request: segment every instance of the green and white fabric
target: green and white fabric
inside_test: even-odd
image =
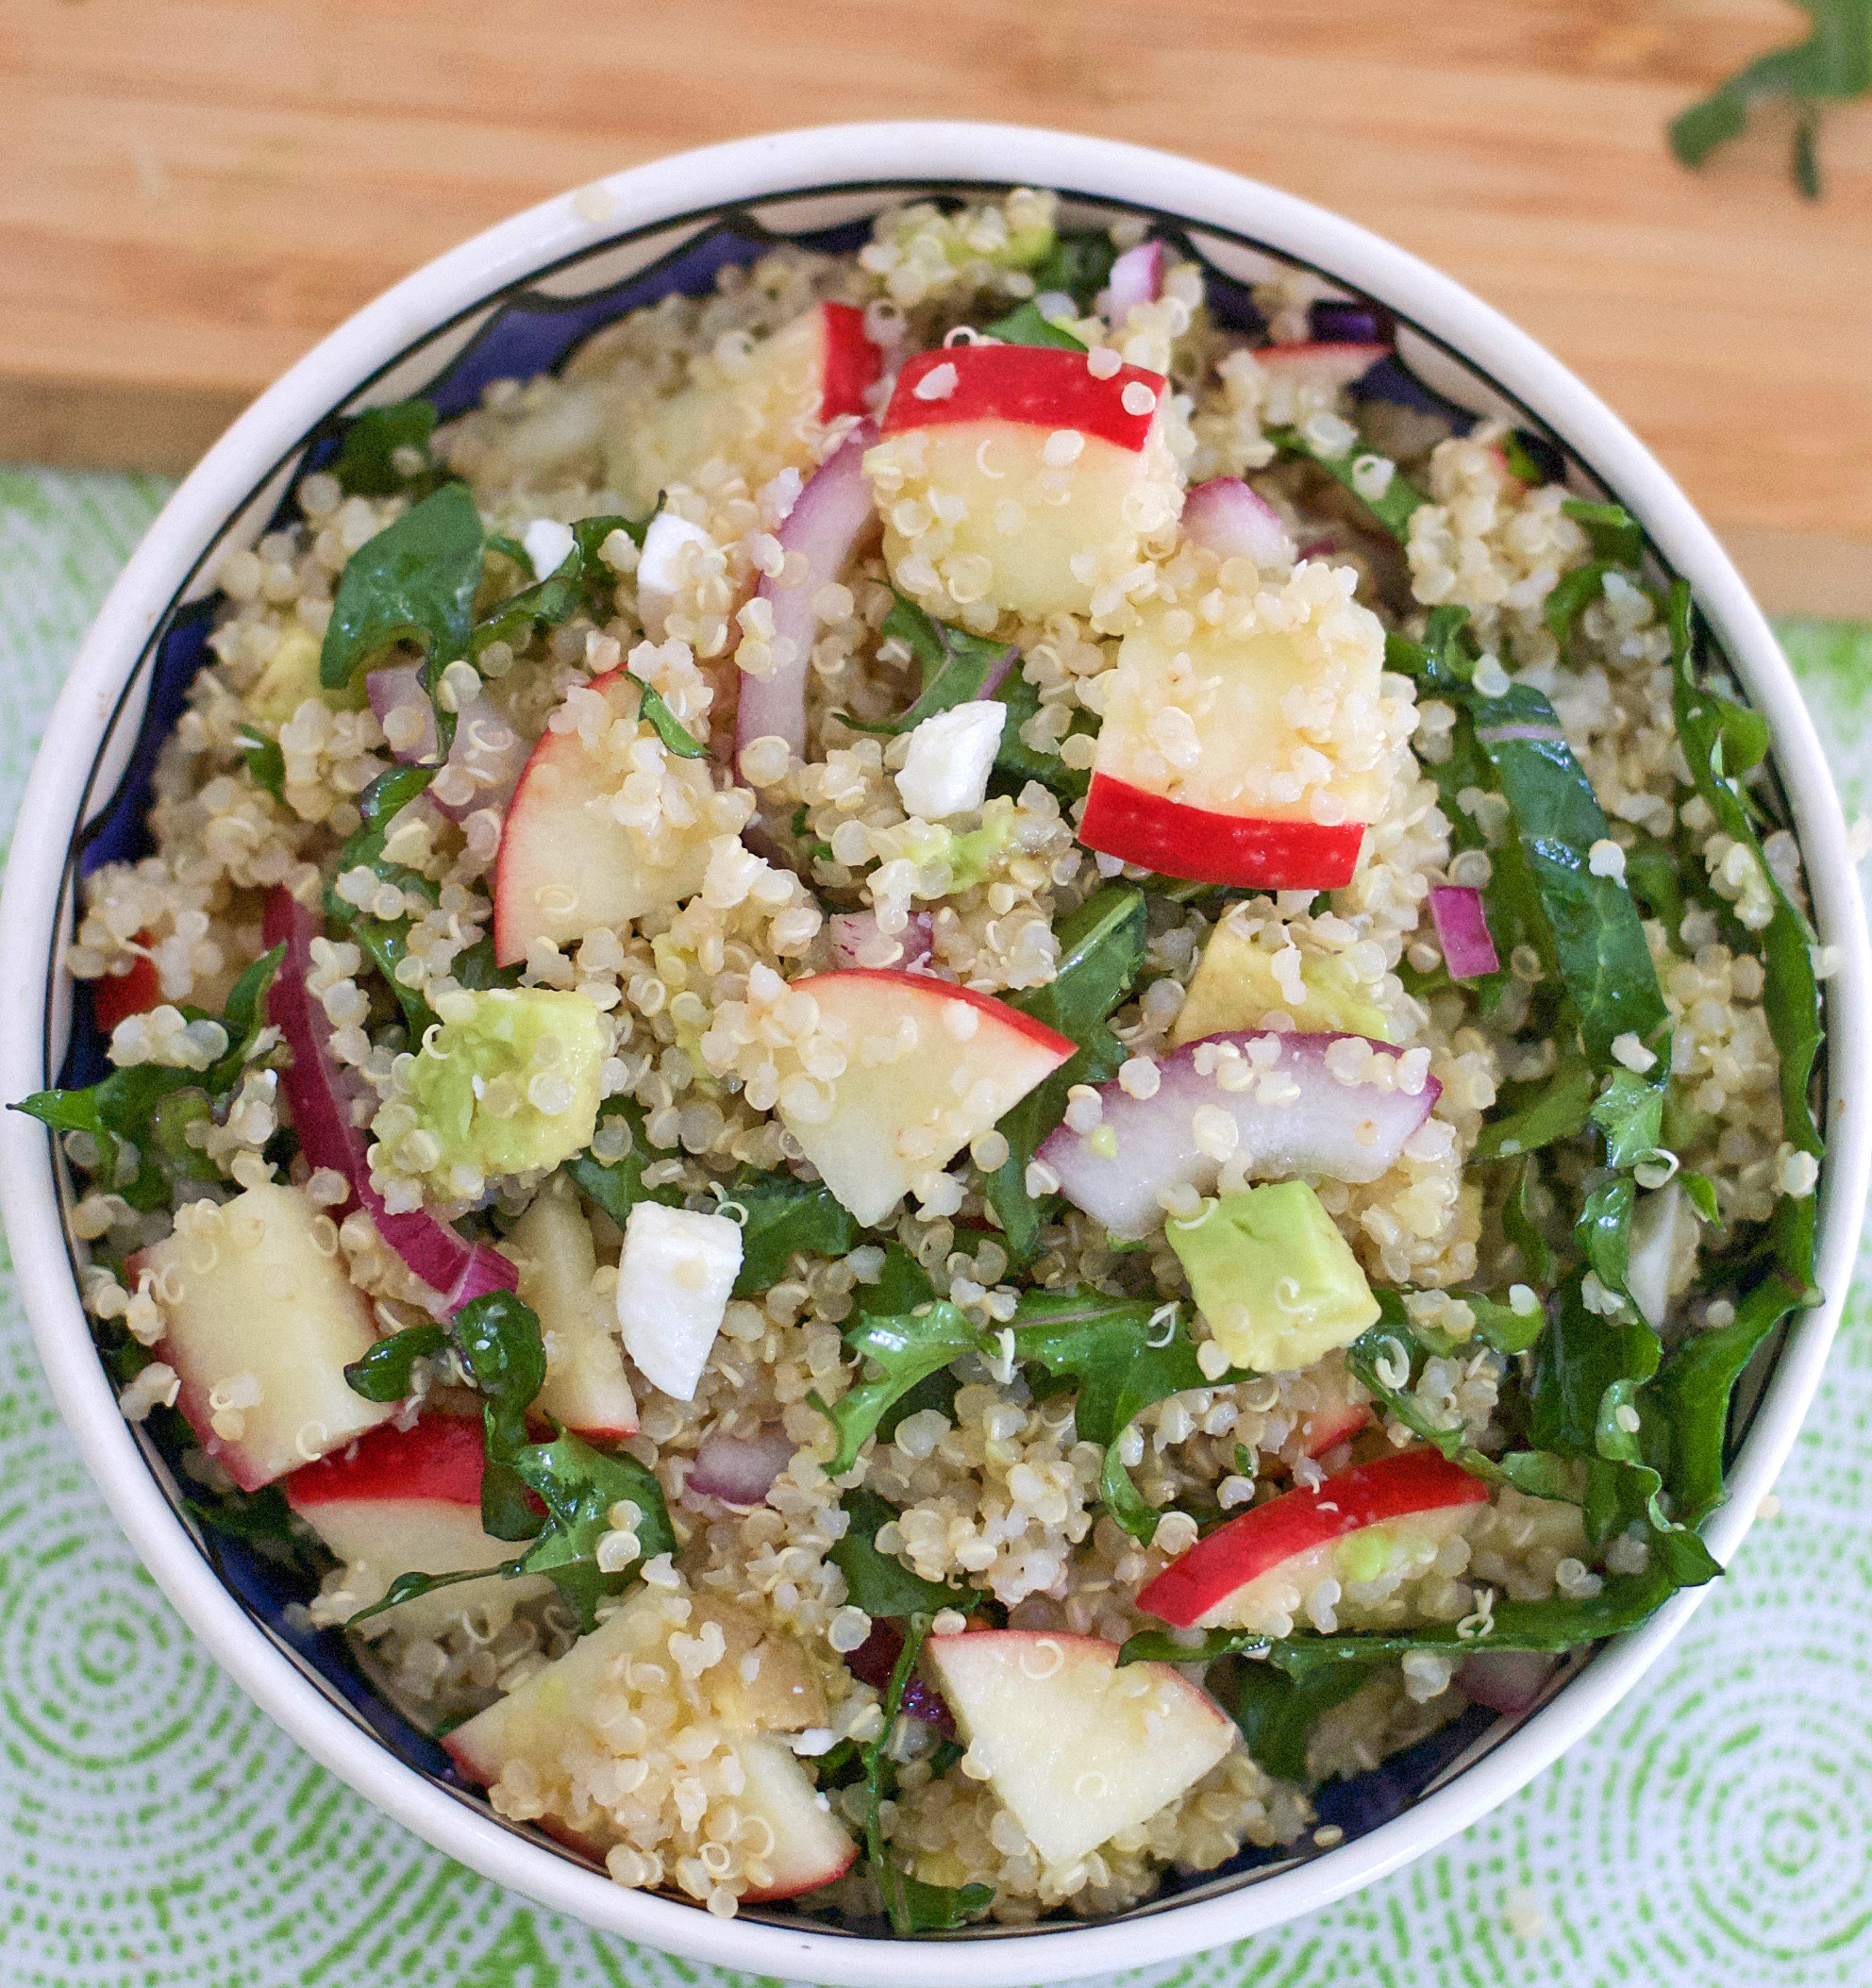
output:
[[[114,1528],[50,1407],[8,1265],[0,1268],[0,1980],[14,1988],[718,1988],[731,1981],[546,1913],[457,1866],[380,1816],[301,1754],[216,1668],[165,1605]],[[1855,1988],[1872,1980],[1872,1336],[1861,1291],[1777,1500],[1684,1636],[1606,1725],[1520,1796],[1443,1852],[1324,1913],[1137,1981],[1209,1988]],[[165,494],[155,479],[0,470],[0,822],[10,824],[38,738],[70,655],[105,588]],[[1810,622],[1782,630],[1852,810],[1872,809],[1872,631]]]

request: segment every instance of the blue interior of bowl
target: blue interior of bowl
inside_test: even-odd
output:
[[[869,237],[869,219],[779,238],[745,212],[719,215],[662,259],[617,283],[569,297],[520,287],[501,296],[476,334],[420,387],[446,420],[469,410],[494,379],[526,379],[558,368],[589,336],[630,311],[670,293],[706,291],[726,265],[754,261],[780,238],[832,254],[850,251]],[[385,1702],[362,1675],[341,1633],[296,1627],[286,1612],[309,1597],[307,1581],[241,1539],[207,1531],[202,1544],[226,1582],[259,1626],[317,1676],[359,1721],[407,1764],[460,1791],[468,1788],[438,1744]],[[150,847],[145,822],[157,753],[184,709],[190,683],[206,660],[219,601],[212,597],[171,610],[143,659],[149,697],[127,764],[109,797],[85,826],[72,851],[79,877],[105,862],[137,858]],[[1319,1820],[1354,1839],[1395,1818],[1496,1722],[1495,1714],[1478,1706],[1373,1770],[1317,1791]],[[1364,378],[1359,392],[1441,413],[1464,432],[1478,418],[1392,358]],[[79,984],[59,1083],[94,1082],[109,1067],[85,985]],[[1366,339],[1386,333],[1391,314],[1372,300],[1354,298],[1312,306],[1312,330],[1321,339]],[[1212,309],[1223,322],[1246,331],[1262,326],[1247,285],[1206,262]],[[1220,1871],[1185,1880],[1171,1875],[1157,1904],[1196,1884],[1211,1889],[1217,1879],[1292,1860],[1293,1850],[1247,1850]],[[333,459],[346,420],[333,412],[304,440],[294,478]],[[179,1447],[159,1441],[171,1501],[179,1503]],[[1553,437],[1529,429],[1526,439],[1556,470],[1569,459]],[[799,1913],[757,1908],[749,1916],[784,1921]],[[276,514],[276,522],[291,513],[290,493]],[[594,245],[588,257],[618,246],[615,241]]]

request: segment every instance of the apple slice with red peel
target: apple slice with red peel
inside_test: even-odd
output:
[[[242,1490],[253,1491],[343,1445],[391,1416],[393,1410],[352,1393],[343,1370],[376,1341],[370,1307],[346,1274],[331,1221],[296,1188],[268,1183],[245,1191],[224,1205],[202,1199],[178,1210],[173,1234],[140,1254],[139,1271],[147,1273],[165,1329],[155,1352],[181,1377],[177,1404],[208,1452],[218,1460]]]
[[[484,1532],[478,1505],[485,1456],[481,1425],[465,1417],[442,1415],[423,1419],[408,1429],[380,1426],[345,1449],[293,1473],[283,1484],[288,1502],[346,1567],[343,1588],[354,1612],[379,1601],[396,1578],[409,1573],[444,1575],[499,1566],[522,1549]],[[520,1603],[550,1593],[551,1582],[538,1577],[510,1579],[497,1575],[485,1581],[465,1581],[401,1603],[362,1626],[369,1635],[393,1627],[410,1635],[435,1635],[469,1610],[488,1609],[504,1621]]]
[[[700,890],[713,840],[721,831],[710,810],[715,794],[704,762],[663,753],[661,777],[683,790],[693,819],[681,827],[665,817],[653,832],[621,822],[614,806],[632,769],[627,756],[637,740],[656,740],[652,728],[639,717],[640,685],[621,667],[592,680],[557,712],[522,769],[503,823],[493,881],[493,941],[498,964],[522,964],[536,938],[569,944],[597,927],[622,927],[648,913],[672,909]],[[602,716],[584,700],[589,693],[602,699]]]
[[[1144,1662],[1118,1668],[1116,1645],[1092,1637],[1013,1630],[993,1630],[929,1637],[922,1652],[968,1745],[969,1756],[1048,1865],[1069,1863],[1150,1817],[1207,1774],[1236,1745],[1236,1728],[1212,1700],[1169,1664]]]
[[[766,1823],[774,1842],[765,1858],[768,1879],[740,1894],[749,1903],[775,1902],[828,1885],[849,1869],[858,1855],[858,1846],[833,1815],[828,1797],[818,1790],[810,1773],[782,1739],[760,1732],[737,1742],[735,1749],[746,1780],[739,1804],[744,1813]]]
[[[1135,1097],[1115,1079],[1097,1087],[1102,1116],[1089,1132],[1061,1125],[1043,1143],[1038,1155],[1071,1200],[1119,1237],[1133,1239],[1149,1234],[1163,1220],[1162,1194],[1181,1187],[1213,1192],[1222,1165],[1196,1137],[1196,1113],[1218,1110],[1234,1123],[1236,1154],[1252,1180],[1312,1176],[1363,1185],[1396,1163],[1407,1142],[1430,1115],[1442,1087],[1428,1072],[1428,1056],[1358,1035],[1231,1031],[1200,1038],[1159,1061],[1159,1086],[1149,1097]]]
[[[1289,1618],[1316,1582],[1329,1577],[1347,1586],[1379,1579],[1402,1548],[1428,1562],[1437,1545],[1461,1528],[1489,1495],[1481,1481],[1432,1448],[1405,1451],[1336,1473],[1316,1488],[1295,1488],[1251,1509],[1203,1537],[1140,1591],[1137,1606],[1175,1627],[1262,1629]]]
[[[627,513],[639,517],[651,510],[663,487],[689,480],[711,459],[733,464],[753,492],[785,468],[806,469],[813,460],[823,426],[842,417],[864,414],[867,393],[881,375],[884,355],[864,330],[864,311],[850,304],[827,300],[755,343],[749,352],[725,359],[710,351],[693,363],[694,384],[648,407],[636,400],[619,409],[607,441],[608,464]]]
[[[1389,344],[1361,342],[1309,342],[1258,348],[1251,355],[1265,373],[1296,385],[1313,388],[1329,397],[1355,384],[1392,353]]]
[[[1164,376],[1131,364],[1096,374],[1084,352],[1014,344],[960,344],[915,356],[901,370],[881,423],[881,439],[864,459],[885,526],[885,554],[897,585],[935,611],[953,616],[957,600],[984,600],[1030,619],[1089,611],[1104,587],[1134,570],[1145,540],[1174,525],[1181,505],[1180,476],[1162,432]]]
[[[844,1054],[843,1073],[817,1085],[817,1102],[807,1111],[796,1094],[782,1091],[779,1117],[839,1201],[866,1228],[881,1224],[921,1178],[944,1168],[954,1156],[1078,1051],[1075,1043],[1002,1002],[922,974],[854,967],[792,982],[792,994],[811,995],[818,1007],[814,1038]]]
[[[1187,879],[1263,891],[1338,889],[1352,880],[1366,824],[1379,818],[1386,802],[1396,717],[1381,693],[1385,632],[1374,614],[1350,597],[1351,575],[1308,564],[1251,593],[1220,585],[1203,598],[1200,614],[1162,602],[1145,602],[1121,645],[1096,743],[1092,786],[1078,834],[1087,847]]]
[[[1095,768],[1078,834],[1084,846],[1175,878],[1262,892],[1341,889],[1352,880],[1362,844],[1364,826],[1231,816],[1145,791]]]
[[[621,1346],[608,1321],[608,1308],[593,1295],[597,1260],[590,1226],[568,1181],[557,1174],[546,1182],[507,1237],[504,1250],[519,1266],[519,1295],[540,1318],[547,1360],[546,1381],[534,1405],[536,1412],[584,1436],[613,1443],[636,1432],[638,1409],[625,1370]]]
[[[1314,1386],[1316,1404],[1303,1418],[1299,1431],[1305,1456],[1316,1460],[1351,1438],[1374,1420],[1369,1403],[1354,1395],[1355,1385],[1348,1367],[1342,1359],[1332,1358],[1319,1363],[1307,1377]]]

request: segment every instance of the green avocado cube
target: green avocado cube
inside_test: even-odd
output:
[[[1349,1344],[1379,1317],[1379,1308],[1351,1250],[1312,1188],[1301,1180],[1264,1184],[1206,1202],[1194,1219],[1168,1222],[1165,1234],[1182,1262],[1210,1331],[1233,1366],[1262,1373],[1295,1371]]]
[[[411,1108],[442,1148],[436,1173],[465,1162],[489,1177],[553,1167],[591,1144],[610,1044],[599,1010],[585,994],[537,989],[496,989],[444,996],[440,1025],[428,1030],[410,1076]]]

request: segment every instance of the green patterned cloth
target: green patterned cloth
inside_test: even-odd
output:
[[[216,1668],[165,1605],[112,1525],[51,1408],[8,1274],[0,1293],[0,1978],[10,1988],[676,1988],[699,1971],[585,1930],[508,1895],[420,1844],[307,1760]],[[1872,1343],[1861,1293],[1779,1494],[1780,1503],[1671,1652],[1596,1734],[1447,1849],[1328,1912],[1155,1978],[1219,1988],[1849,1988],[1872,1978]],[[70,653],[101,595],[165,492],[156,480],[0,470],[0,821],[8,823]],[[1872,806],[1872,632],[1811,622],[1783,631],[1853,809]]]

